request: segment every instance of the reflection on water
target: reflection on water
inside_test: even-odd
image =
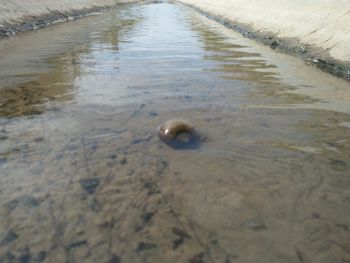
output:
[[[47,28],[0,42],[0,262],[306,262],[348,262],[350,258],[350,210],[350,139],[349,135],[350,91],[348,83],[306,66],[300,61],[259,46],[184,7],[170,4],[126,5],[113,12]],[[158,139],[156,128],[160,123],[173,118],[188,119],[205,138],[200,148],[183,151],[170,148]]]
[[[110,52],[105,52],[99,60],[113,58],[110,53],[118,52],[119,38],[131,29],[138,20],[138,17],[129,18],[125,9],[126,14],[121,14],[120,16],[110,15],[102,20],[91,17],[75,23],[58,25],[53,31],[48,29],[31,34],[20,35],[18,39],[7,39],[0,43],[0,50],[3,58],[0,63],[1,74],[0,107],[0,116],[12,117],[26,115],[41,114],[46,110],[52,101],[71,101],[76,93],[75,81],[82,74],[90,74],[89,68],[93,71],[98,70],[95,60],[83,61],[95,50],[109,50]],[[109,68],[105,69],[101,67],[102,71],[109,72]]]
[[[223,73],[227,73],[221,76],[230,79],[249,81],[255,81],[261,83],[268,82],[266,83],[271,83],[276,80],[277,74],[269,69],[277,67],[269,64],[261,57],[260,53],[253,53],[253,52],[244,50],[245,47],[241,45],[233,43],[228,43],[228,39],[220,36],[220,32],[215,32],[215,30],[210,30],[210,28],[203,29],[201,23],[197,23],[192,29],[199,31],[200,35],[203,40],[205,52],[209,55],[204,55],[205,59],[213,60],[219,62],[215,68],[208,69],[212,71]]]

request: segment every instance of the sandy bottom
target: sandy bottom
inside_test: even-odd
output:
[[[258,263],[310,262],[321,263],[350,262],[350,94],[349,83],[325,74],[295,59],[259,46],[184,7],[170,4],[150,4],[141,6],[126,6],[118,11],[52,27],[0,41],[0,262],[192,262],[225,262]],[[174,150],[159,140],[156,129],[159,124],[171,118],[182,118],[191,122],[205,139],[198,149]]]

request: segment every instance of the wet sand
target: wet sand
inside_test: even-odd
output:
[[[350,262],[350,129],[350,83],[328,75],[293,58],[260,46],[185,7],[171,4],[150,4],[141,6],[125,6],[119,10],[0,41],[0,262],[269,262]],[[205,139],[198,149],[175,150],[159,140],[156,129],[158,125],[172,118],[187,119]]]

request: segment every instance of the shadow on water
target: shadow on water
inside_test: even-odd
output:
[[[204,141],[204,138],[203,138],[195,131],[190,133],[188,132],[183,132],[179,134],[174,138],[170,140],[163,140],[166,144],[174,149],[179,150],[190,150],[199,149]]]

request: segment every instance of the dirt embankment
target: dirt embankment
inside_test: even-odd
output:
[[[214,0],[178,0],[181,2],[196,8],[204,13],[234,29],[241,32],[244,36],[256,39],[268,45],[272,48],[295,54],[307,60],[311,63],[316,65],[320,68],[339,76],[350,80],[350,2],[346,0],[323,0],[319,1],[309,0],[281,0],[277,1],[263,0]]]
[[[103,10],[124,3],[135,2],[138,0],[56,0],[0,0],[0,37],[15,35],[17,32],[34,30],[43,27],[59,22],[62,22],[70,20],[96,12],[103,11]]]

